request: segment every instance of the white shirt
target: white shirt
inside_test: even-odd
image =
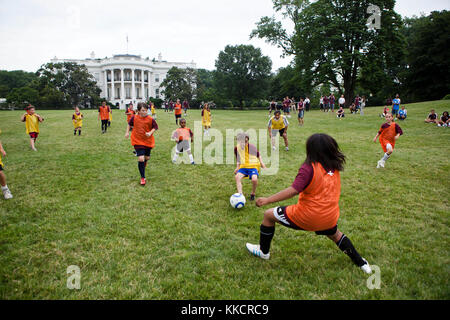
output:
[[[342,98],[342,96],[339,100],[339,104],[342,104],[340,105],[345,104],[345,98]]]

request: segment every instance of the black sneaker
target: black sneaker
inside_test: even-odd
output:
[[[254,201],[255,199],[255,195],[252,194],[250,197],[250,201]]]

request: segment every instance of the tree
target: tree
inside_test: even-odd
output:
[[[448,49],[450,46],[450,11],[445,10],[440,12],[434,11],[428,16],[417,17],[406,20],[406,28],[405,33],[408,45],[407,56],[408,70],[406,76],[407,92],[412,96],[414,100],[438,100],[443,98],[446,94],[450,93],[450,53]]]
[[[241,45],[233,46],[227,45],[224,50],[220,52],[218,58],[215,63],[216,69],[214,77],[218,91],[227,99],[236,100],[243,104],[244,100],[249,100],[259,98],[266,96],[271,72],[272,62],[270,58],[262,55],[261,50],[250,45]]]
[[[315,87],[322,84],[329,84],[336,88],[340,93],[344,92],[347,103],[352,101],[355,89],[361,69],[374,65],[382,60],[384,64],[379,68],[384,71],[399,62],[394,49],[401,45],[400,37],[401,17],[393,11],[395,0],[319,0],[312,2],[305,0],[273,0],[274,9],[292,22],[295,29],[291,35],[284,29],[282,23],[273,17],[263,17],[257,24],[257,28],[251,32],[250,38],[257,37],[283,49],[284,55],[294,55],[296,69],[302,81],[302,86],[310,91]],[[370,4],[378,6],[381,11],[381,30],[369,29],[366,24],[370,15],[366,12]],[[377,59],[366,58],[373,52],[377,52]]]
[[[32,88],[28,87],[23,87],[19,88],[14,88],[7,96],[7,102],[12,104],[18,107],[24,107],[29,104],[33,104],[34,105],[38,104],[39,100],[39,92],[36,90]]]
[[[6,97],[13,89],[18,88],[29,86],[31,82],[37,78],[36,73],[26,72],[21,70],[11,71],[0,70],[0,97]]]
[[[162,91],[162,93],[166,99],[170,99],[174,100],[178,99],[182,100],[186,99],[190,102],[195,95],[196,86],[197,82],[197,73],[195,69],[191,68],[181,69],[176,67],[172,67],[168,72],[166,77],[160,85],[165,88]]]
[[[95,101],[98,101],[101,90],[96,84],[94,77],[88,72],[86,66],[68,62],[62,63],[49,63],[41,67],[37,72],[39,78],[39,82],[38,84],[41,88],[46,86],[60,91],[64,96],[65,102],[70,106],[80,106],[93,105]]]

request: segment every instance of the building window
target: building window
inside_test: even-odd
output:
[[[107,72],[107,81],[110,82],[111,80],[111,74]]]
[[[131,99],[131,88],[127,87],[126,90],[126,99]]]
[[[120,90],[119,86],[116,90],[116,98],[119,99],[121,98]]]
[[[140,95],[140,88],[136,88],[136,97],[140,99],[141,98]]]
[[[107,88],[107,99],[111,99],[111,88]]]
[[[160,78],[159,80],[159,74],[155,74],[155,82],[159,82]]]
[[[158,99],[159,97],[159,89],[156,89],[155,91],[155,95],[156,97],[154,98]]]
[[[144,81],[147,82],[148,82],[148,74],[146,71],[144,74]]]
[[[147,87],[145,90],[145,96],[148,97],[149,97],[149,90]]]
[[[127,71],[126,73],[125,71],[125,81],[131,81],[131,72]]]

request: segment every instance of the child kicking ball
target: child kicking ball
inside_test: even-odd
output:
[[[297,176],[291,186],[267,198],[258,198],[255,204],[259,207],[289,199],[299,194],[298,203],[286,207],[280,206],[266,210],[260,229],[260,240],[259,245],[247,243],[246,247],[249,252],[255,256],[266,260],[270,258],[270,247],[275,231],[275,224],[278,223],[286,227],[296,230],[301,230],[314,232],[318,235],[325,235],[336,244],[340,250],[348,256],[355,265],[367,273],[371,273],[371,269],[367,261],[361,257],[348,237],[339,230],[337,224],[340,215],[339,202],[341,189],[340,174],[344,167],[345,157],[341,152],[337,143],[332,137],[325,134],[314,134],[306,141],[306,160],[300,168]]]
[[[393,115],[388,112],[385,117],[386,121],[381,127],[377,134],[373,140],[375,142],[379,137],[379,141],[385,153],[383,157],[379,160],[377,164],[377,168],[385,168],[385,163],[390,157],[394,150],[395,144],[397,140],[403,133],[403,132],[399,125],[393,121]]]

